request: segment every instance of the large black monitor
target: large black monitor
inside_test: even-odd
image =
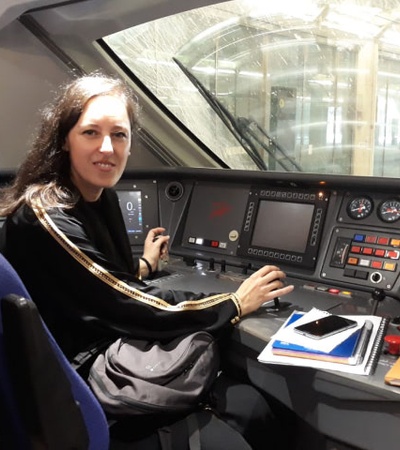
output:
[[[249,189],[249,185],[234,184],[236,185],[218,182],[200,182],[195,184],[191,198],[182,238],[182,246],[189,249],[193,250],[193,255],[215,253],[223,255],[235,255],[236,251],[245,208],[247,201]]]
[[[238,250],[239,255],[253,258],[277,264],[281,263],[311,268],[315,266],[329,196],[326,192],[320,191],[314,192],[290,189],[268,189],[252,188],[249,196],[244,223],[242,228]]]

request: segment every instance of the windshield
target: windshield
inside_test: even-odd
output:
[[[119,58],[158,99],[175,116],[230,168],[236,169],[322,173],[368,176],[400,177],[399,155],[400,67],[400,8],[397,0],[321,0],[281,0],[277,3],[258,0],[237,0],[193,10],[134,27],[104,38],[105,42]]]

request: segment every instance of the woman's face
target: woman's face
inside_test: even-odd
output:
[[[126,166],[131,144],[131,127],[125,104],[116,96],[109,95],[95,97],[88,101],[78,121],[67,135],[65,149],[70,153],[71,171],[71,178],[73,183],[79,190],[84,199],[88,201],[96,201],[100,196],[103,188],[114,186],[120,178]]]

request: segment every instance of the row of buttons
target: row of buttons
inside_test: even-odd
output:
[[[261,190],[260,193],[260,197],[272,198],[283,199],[288,199],[305,200],[310,201],[308,200],[314,201],[317,195],[313,194],[300,192],[285,191],[275,190]]]
[[[197,237],[189,237],[188,239],[188,243],[191,244],[207,247],[225,249],[227,248],[227,244],[228,243],[215,240],[211,240]]]
[[[321,292],[325,292],[333,295],[337,295],[345,297],[350,298],[352,297],[352,293],[350,291],[346,290],[341,290],[337,288],[324,286],[322,285],[305,284],[303,287],[308,290],[313,290]]]
[[[393,247],[400,247],[400,239],[374,235],[355,234],[352,241],[357,244],[352,244],[350,248],[350,253],[353,254],[348,257],[347,262],[348,265],[375,269],[376,270],[383,270],[393,272],[397,271],[397,264],[392,260],[399,260],[400,256],[400,250],[394,250]],[[353,271],[352,269],[348,269],[344,274],[346,276],[364,279],[368,279],[368,273],[361,271]],[[357,245],[358,243],[375,244],[392,248],[377,248],[369,246]],[[363,256],[369,256],[382,259],[367,259]],[[353,256],[357,254],[361,256]]]
[[[369,260],[361,258],[349,257],[346,264],[365,267],[369,267],[375,269],[384,270],[388,271],[395,272],[397,268],[397,264],[392,262],[383,261],[375,260]]]
[[[375,244],[388,246],[395,247],[400,247],[400,239],[396,238],[382,237],[374,235],[373,235],[354,234],[353,241],[363,243]]]
[[[352,245],[350,252],[353,253],[368,255],[372,255],[378,257],[387,258],[393,260],[398,260],[400,257],[400,251],[396,250],[387,250],[378,248],[364,247]]]
[[[294,255],[289,253],[283,253],[274,251],[266,250],[259,249],[250,247],[247,251],[248,255],[263,256],[272,259],[286,261],[301,263],[303,261],[303,257],[298,255]]]

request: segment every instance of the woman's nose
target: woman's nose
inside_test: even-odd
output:
[[[100,151],[103,152],[113,152],[113,148],[111,138],[110,136],[104,136],[101,146]]]

